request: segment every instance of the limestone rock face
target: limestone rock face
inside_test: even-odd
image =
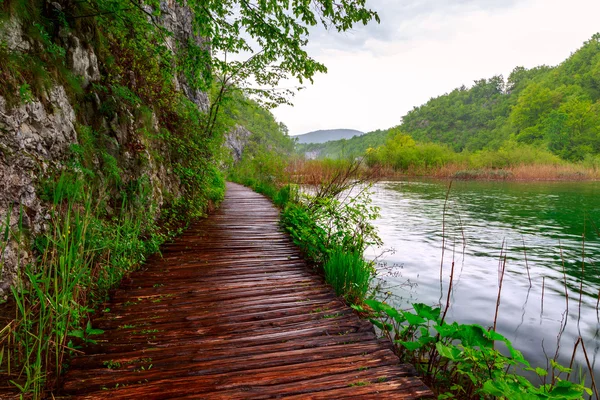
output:
[[[98,81],[101,78],[96,55],[93,49],[84,47],[77,36],[69,35],[69,61],[71,69],[75,74],[81,77],[83,81],[82,86],[84,89],[88,86],[90,82]]]
[[[226,134],[225,139],[225,145],[230,149],[235,162],[239,162],[242,157],[244,148],[245,148],[252,133],[247,129],[241,125],[237,125],[232,131]]]
[[[193,34],[194,30],[193,25],[193,15],[190,8],[173,1],[161,1],[160,5],[161,11],[160,23],[168,30],[173,33],[173,37],[166,37],[167,46],[174,51],[178,51],[187,46],[190,41],[199,46],[209,48],[206,40]],[[192,87],[187,81],[186,76],[182,73],[176,77],[176,89],[180,90],[204,112],[208,111],[209,105],[209,101],[207,93]]]
[[[20,20],[17,17],[13,17],[4,22],[0,22],[0,42],[6,43],[9,50],[14,51],[26,51],[31,49],[31,44],[27,41],[23,35],[22,24]]]
[[[50,112],[40,101],[33,101],[7,111],[5,99],[0,96],[0,226],[4,226],[8,220],[12,235],[19,235],[19,223],[31,237],[44,231],[47,216],[36,189],[39,176],[51,165],[60,162],[66,154],[70,146],[78,141],[74,127],[75,114],[63,87],[55,86],[49,93]],[[17,274],[17,268],[31,262],[31,252],[24,243],[20,244],[12,238],[0,248],[0,296],[4,296]]]
[[[39,194],[40,181],[48,171],[60,170],[69,156],[69,148],[78,143],[76,125],[89,126],[94,122],[102,126],[101,130],[107,138],[106,152],[117,159],[123,174],[122,179],[126,182],[142,177],[149,180],[152,192],[151,199],[156,208],[152,210],[157,217],[169,194],[171,200],[181,195],[182,191],[178,178],[162,160],[169,159],[169,150],[139,134],[141,126],[134,116],[134,110],[115,100],[117,110],[114,117],[99,115],[103,100],[94,92],[76,105],[63,86],[56,84],[31,102],[9,108],[6,99],[0,96],[0,298],[6,296],[23,266],[34,261],[35,255],[30,244],[35,236],[48,230],[49,210]],[[89,88],[90,84],[102,80],[102,73],[95,49],[89,44],[94,42],[83,33],[59,31],[58,36],[62,46],[66,49],[66,65],[76,75],[80,77],[83,88]],[[167,45],[175,52],[185,48],[190,40],[203,47],[207,41],[194,35],[192,12],[183,4],[170,0],[161,2],[160,7],[163,12],[159,22],[174,34],[166,37]],[[39,44],[25,34],[20,20],[14,18],[0,22],[0,40],[10,51],[25,52],[35,50]],[[189,84],[182,72],[175,80],[175,86],[202,110],[209,110],[209,101],[207,94]],[[156,115],[152,112],[150,128],[152,134],[157,135],[159,131]],[[9,221],[11,236],[6,244],[3,239],[5,221]],[[16,236],[20,230],[24,236],[18,242]],[[56,8],[61,7],[56,3],[50,3]],[[130,70],[123,73],[133,75]]]

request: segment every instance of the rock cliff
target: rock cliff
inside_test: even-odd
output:
[[[76,78],[77,91],[65,87],[64,81],[50,74],[41,90],[33,91],[27,79],[14,79],[18,85],[12,92],[8,85],[0,89],[0,223],[3,235],[9,233],[5,239],[0,241],[0,296],[4,296],[17,278],[19,268],[34,261],[36,255],[29,243],[48,228],[48,208],[39,191],[42,180],[54,178],[72,162],[77,146],[83,146],[80,139],[82,131],[91,132],[96,144],[102,151],[92,155],[89,162],[102,181],[106,181],[102,168],[107,159],[114,160],[120,172],[121,189],[131,182],[142,178],[150,182],[152,208],[157,218],[167,203],[172,204],[182,197],[186,189],[181,172],[184,157],[171,147],[165,138],[177,136],[176,128],[170,127],[160,104],[154,104],[139,81],[145,75],[126,62],[125,55],[118,69],[111,66],[114,60],[100,57],[101,50],[95,48],[89,28],[65,28],[60,26],[52,32],[48,43],[33,36],[18,15],[14,14],[0,22],[0,49],[6,59],[36,57],[50,42],[62,59],[54,72]],[[174,55],[188,48],[190,42],[200,47],[206,46],[203,39],[194,35],[192,14],[186,6],[163,1],[160,5],[161,13],[156,19],[170,34],[164,37],[167,46]],[[172,64],[172,86],[175,92],[182,94],[200,111],[206,111],[209,105],[207,94],[189,82],[182,69]],[[11,74],[10,68],[2,66],[0,70],[0,82]],[[54,1],[45,8],[62,10],[64,6]],[[133,93],[137,95],[117,97],[117,90]],[[17,231],[21,233],[21,240],[15,240]],[[7,221],[9,226],[8,232],[3,228]],[[19,77],[19,70],[11,75]]]

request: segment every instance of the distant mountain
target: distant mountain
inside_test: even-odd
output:
[[[364,156],[368,148],[376,148],[386,143],[390,130],[378,130],[372,132],[366,133],[360,136],[356,136],[350,139],[344,140],[331,141],[324,143],[314,143],[300,144],[296,146],[296,151],[300,154],[304,154],[307,159],[324,158],[338,159],[339,158],[355,158]]]
[[[330,130],[319,130],[300,135],[295,136],[293,137],[298,139],[298,143],[302,144],[313,143],[324,143],[330,141],[345,139],[349,139],[355,136],[360,136],[365,133],[357,130],[349,129],[332,129]]]

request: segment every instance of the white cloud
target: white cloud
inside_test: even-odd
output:
[[[596,19],[600,12],[600,2],[593,0],[573,0],[567,3],[559,0],[531,0],[503,3],[496,1],[454,1],[451,6],[437,7],[434,0],[412,2],[413,7],[403,7],[377,0],[378,10],[383,19],[380,27],[360,28],[335,40],[327,37],[334,33],[317,33],[311,45],[312,53],[329,68],[328,74],[316,76],[314,84],[299,93],[294,100],[295,107],[281,106],[274,110],[275,117],[288,125],[291,134],[299,134],[318,129],[351,128],[366,131],[393,126],[399,123],[402,116],[413,107],[464,84],[468,86],[474,80],[500,74],[507,76],[515,66],[524,66],[530,68],[541,64],[556,65],[567,57],[600,29]],[[408,16],[400,13],[409,9]],[[353,42],[353,35],[359,37]]]

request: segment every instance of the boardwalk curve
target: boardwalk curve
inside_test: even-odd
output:
[[[162,257],[156,256],[149,260],[142,270],[131,275],[114,294],[106,312],[94,320],[94,327],[104,329],[105,333],[94,338],[98,343],[86,346],[85,355],[74,358],[64,380],[62,394],[84,399],[264,399],[268,398],[313,399],[376,398],[413,399],[430,397],[431,393],[414,374],[411,365],[400,364],[388,343],[377,338],[370,323],[362,320],[325,285],[323,279],[309,270],[292,241],[278,229],[278,211],[267,199],[242,186],[228,183],[226,197],[219,210],[206,219],[195,224],[175,241],[162,247]]]

